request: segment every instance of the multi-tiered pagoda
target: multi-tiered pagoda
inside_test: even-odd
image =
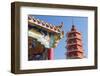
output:
[[[66,57],[68,59],[80,59],[84,57],[84,54],[82,42],[82,34],[78,31],[74,25],[72,25],[71,31],[67,33],[66,37],[67,35],[67,41],[66,39],[67,45],[66,43],[67,47],[66,45],[67,50]]]

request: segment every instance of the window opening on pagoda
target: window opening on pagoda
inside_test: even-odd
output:
[[[71,34],[71,37],[74,37],[74,34]]]
[[[76,49],[76,46],[74,45],[71,47],[74,49]]]
[[[73,34],[69,34],[68,37],[75,37],[77,35],[75,34],[71,33]]]
[[[68,41],[68,43],[71,43],[71,41]]]
[[[75,53],[74,53],[75,56],[79,54]]]
[[[78,42],[75,40],[71,40],[67,42],[70,44],[71,42],[72,44]]]
[[[74,46],[73,48],[72,46],[71,50],[75,50]]]
[[[73,53],[70,53],[69,56],[74,56]]]
[[[78,41],[75,39],[74,42],[75,43]]]

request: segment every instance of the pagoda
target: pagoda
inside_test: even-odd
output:
[[[67,36],[66,44],[67,42],[66,50],[67,48],[66,57],[68,59],[80,59],[84,58],[84,54],[82,42],[82,36],[81,32],[78,31],[74,25],[73,24],[70,32],[67,32],[66,36]]]

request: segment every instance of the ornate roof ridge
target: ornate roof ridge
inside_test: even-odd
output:
[[[47,29],[52,32],[60,33],[61,31],[61,29],[63,25],[63,23],[62,23],[58,26],[53,25],[49,23],[42,21],[44,20],[37,19],[33,16],[28,16],[28,22],[32,24],[35,24],[46,29]]]

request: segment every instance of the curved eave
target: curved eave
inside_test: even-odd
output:
[[[55,31],[53,30],[55,29],[50,29],[45,26],[40,25],[35,23],[33,23],[29,21],[28,22],[29,25],[38,27],[47,31],[50,32],[58,34],[61,32]]]
[[[81,40],[83,39],[76,37],[73,38],[67,38],[66,42],[68,42],[70,40],[75,40],[73,39]]]
[[[76,52],[78,52],[83,53],[83,49],[82,51],[78,50],[76,51],[67,51],[67,53]]]
[[[77,31],[71,31],[66,34],[68,35],[69,34],[76,33],[81,35],[81,32]]]
[[[78,44],[71,44],[73,45],[68,45],[64,47],[67,48],[73,46],[78,46],[82,47],[82,45]]]

